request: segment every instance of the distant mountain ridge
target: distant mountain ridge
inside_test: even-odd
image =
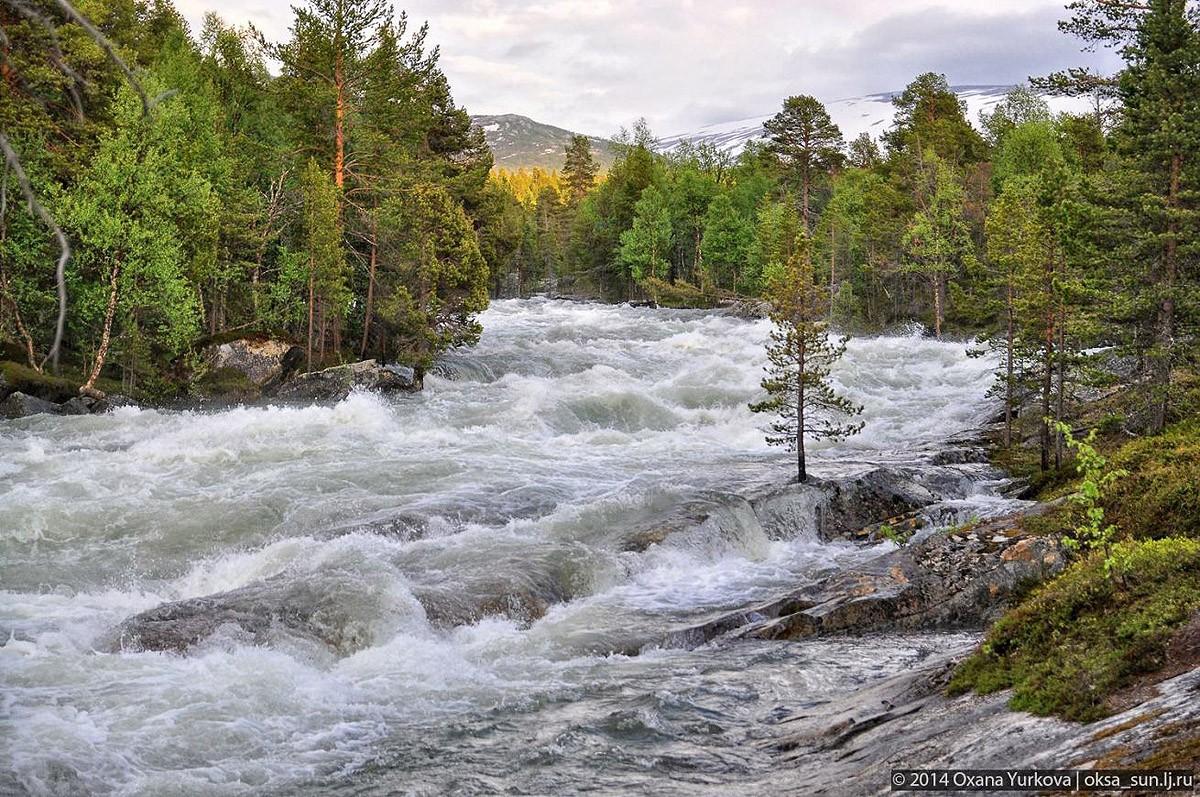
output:
[[[565,146],[571,135],[571,131],[515,114],[473,116],[473,120],[482,127],[498,167],[511,170],[536,167],[552,170],[562,168]],[[891,127],[894,116],[893,100],[900,92],[894,91],[837,100],[826,103],[826,107],[848,143],[865,131],[877,139]],[[674,150],[686,142],[696,145],[709,144],[734,154],[740,153],[747,143],[764,138],[763,124],[773,113],[705,126],[694,131],[667,136],[658,140],[658,149],[665,152]],[[967,106],[967,119],[978,126],[980,112],[994,108],[1014,86],[1006,84],[952,86],[952,90]],[[1074,98],[1043,95],[1053,112],[1085,113],[1091,111],[1091,101],[1085,97]],[[604,170],[611,166],[616,151],[608,139],[589,135],[594,154]]]
[[[471,117],[483,130],[497,167],[514,171],[521,168],[538,167],[549,170],[557,170],[562,168],[564,157],[564,149],[572,135],[572,131],[536,121],[525,116],[514,114],[476,115]],[[608,140],[589,135],[593,153],[603,170],[607,170],[614,160],[615,151]]]
[[[848,143],[865,131],[877,139],[892,126],[895,110],[892,100],[902,92],[894,91],[837,100],[826,103],[826,108]],[[687,142],[697,145],[707,143],[735,154],[740,152],[750,141],[764,138],[763,123],[773,116],[773,112],[760,116],[705,126],[693,132],[674,135],[659,139],[659,150],[670,151]],[[993,85],[963,85],[950,87],[967,107],[967,119],[978,127],[980,112],[992,110],[1014,86],[997,84]],[[1053,112],[1083,113],[1091,110],[1091,101],[1085,97],[1074,98],[1042,95]]]

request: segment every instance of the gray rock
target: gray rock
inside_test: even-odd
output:
[[[297,578],[281,575],[226,592],[167,603],[127,619],[97,642],[97,648],[113,652],[127,650],[148,650],[183,654],[221,629],[226,629],[252,644],[265,645],[280,641],[286,637],[321,644],[345,656],[373,644],[370,622],[362,617],[364,606],[370,602],[369,585],[361,583],[351,572],[324,574],[319,578]]]
[[[37,414],[62,414],[59,406],[45,400],[19,392],[13,392],[0,405],[0,416],[9,419],[21,418]]]
[[[94,408],[98,402],[96,399],[80,396],[71,399],[59,405],[61,414],[66,415],[87,415],[92,413]]]
[[[775,740],[769,744],[781,757],[781,774],[795,793],[811,795],[880,795],[893,793],[890,780],[892,769],[927,768],[984,769],[1141,769],[1157,748],[1200,727],[1200,670],[1193,670],[1156,685],[1157,694],[1139,705],[1107,719],[1085,725],[1008,710],[1009,692],[948,698],[942,694],[957,658],[967,651],[951,651],[905,673],[876,682],[849,695],[782,719]],[[1034,788],[1024,794],[1044,793]],[[994,794],[1017,792],[976,792]]]
[[[201,352],[205,361],[212,370],[233,369],[243,374],[251,382],[261,388],[281,382],[298,369],[304,358],[303,350],[288,342],[266,337],[247,337],[205,347]]]
[[[383,366],[373,359],[299,375],[281,384],[271,394],[272,398],[287,401],[339,401],[345,398],[354,390],[363,390],[379,392],[414,392],[421,389],[421,383],[413,369],[405,366],[391,365]]]
[[[118,407],[134,407],[138,406],[137,402],[126,396],[119,394],[108,394],[104,398],[97,401],[92,405],[91,412],[94,414],[101,414],[106,413]]]
[[[796,639],[832,633],[931,629],[978,628],[995,619],[1007,607],[1009,599],[1029,582],[1041,581],[1065,567],[1065,554],[1058,539],[1028,535],[1020,530],[1016,515],[985,522],[974,528],[934,534],[919,542],[842,571],[776,599],[722,616],[699,626],[679,629],[668,635],[667,644],[690,647],[718,637],[770,639]]]

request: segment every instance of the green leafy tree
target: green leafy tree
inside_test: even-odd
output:
[[[748,220],[739,213],[728,193],[720,193],[710,203],[704,218],[703,235],[704,264],[714,283],[720,286],[726,286],[735,291],[742,282],[742,271],[745,267],[753,235],[753,230]]]
[[[646,280],[662,280],[671,266],[668,260],[672,245],[672,227],[670,210],[666,197],[662,191],[652,185],[645,190],[635,206],[635,213],[631,227],[620,235],[619,261],[634,282],[640,283]]]
[[[932,295],[934,328],[935,334],[940,339],[945,318],[947,281],[955,275],[959,269],[974,257],[973,247],[964,213],[964,197],[962,188],[951,166],[930,149],[924,156],[923,176],[925,185],[922,204],[910,220],[903,239],[907,260],[907,271],[919,275],[927,281]]]
[[[787,262],[772,262],[768,278],[768,295],[772,304],[771,318],[774,325],[767,351],[769,363],[767,376],[761,383],[769,398],[749,406],[752,411],[777,415],[766,441],[771,445],[781,445],[796,454],[797,481],[807,482],[806,440],[841,439],[861,431],[862,423],[843,422],[863,412],[862,407],[837,394],[830,379],[831,367],[845,352],[845,338],[836,343],[830,341],[827,328],[823,322],[828,298],[816,283],[807,240],[802,235],[796,242]]]

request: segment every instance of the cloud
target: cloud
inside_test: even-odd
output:
[[[643,116],[660,135],[682,132],[702,125],[770,113],[790,94],[807,93],[826,100],[899,89],[921,71],[943,71],[953,83],[1011,83],[1081,62],[1112,68],[1112,55],[1080,55],[1078,44],[1057,31],[1056,21],[1063,13],[1060,0],[991,0],[986,4],[937,5],[935,0],[536,0],[401,0],[413,23],[430,22],[430,41],[442,47],[443,65],[459,102],[476,113],[517,113],[576,130],[605,136]],[[194,21],[209,7],[237,24],[252,21],[273,38],[285,37],[291,14],[280,4],[239,0],[180,0],[181,10]]]

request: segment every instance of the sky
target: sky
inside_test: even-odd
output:
[[[428,21],[430,41],[441,46],[442,64],[458,102],[474,114],[515,113],[580,132],[606,136],[644,116],[658,136],[687,132],[702,126],[772,113],[788,95],[811,94],[824,101],[902,89],[918,72],[944,72],[953,85],[1022,83],[1027,77],[1081,64],[1115,69],[1113,53],[1081,53],[1079,42],[1059,32],[1055,23],[1064,16],[1063,3],[1044,0],[995,0],[943,3],[920,0],[466,0],[406,0],[397,4],[415,25]],[[176,0],[196,31],[204,12],[213,11],[234,24],[253,23],[272,40],[286,40],[292,16],[288,3],[268,0]]]

